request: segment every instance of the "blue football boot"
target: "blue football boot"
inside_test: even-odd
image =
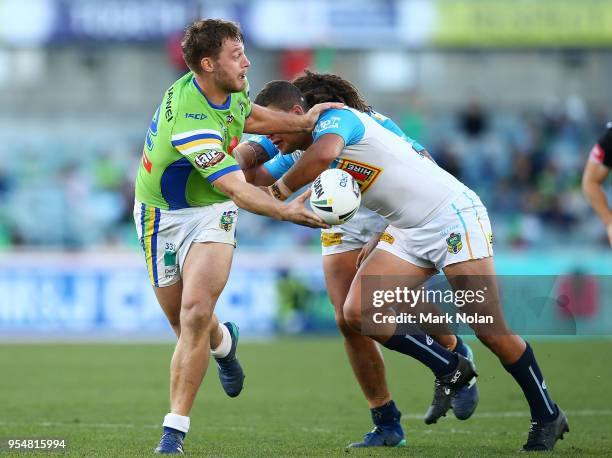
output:
[[[370,432],[365,435],[363,441],[349,444],[346,448],[383,447],[381,446],[392,447],[401,447],[406,445],[403,429],[399,423],[392,428],[377,426]]]
[[[396,407],[394,401],[390,401],[386,404],[377,408],[371,409],[372,420],[375,426],[373,430],[365,435],[362,441],[349,444],[346,448],[383,447],[398,447],[407,445],[404,434],[400,421],[401,417],[401,413]]]
[[[229,329],[232,341],[231,349],[227,356],[220,358],[216,358],[218,373],[221,384],[227,395],[231,397],[235,397],[239,395],[242,390],[245,376],[242,368],[236,356],[236,351],[239,338],[239,327],[234,323],[230,322],[226,322],[222,324]]]
[[[456,418],[460,420],[465,420],[471,417],[474,412],[475,411],[479,401],[479,390],[476,382],[476,378],[473,378],[469,384],[458,389],[451,400],[451,407]],[[464,344],[467,349],[467,359],[474,363],[474,355],[472,350],[465,342]]]
[[[183,441],[185,437],[185,433],[175,430],[171,428],[164,427],[164,432],[162,436],[158,446],[153,453],[158,454],[184,454],[183,445]]]

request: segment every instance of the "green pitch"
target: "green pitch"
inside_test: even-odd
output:
[[[168,368],[173,345],[100,344],[64,345],[0,345],[0,437],[28,437],[67,438],[70,456],[149,456],[159,440],[163,415],[167,412]],[[358,439],[371,428],[368,410],[349,369],[341,341],[337,339],[301,339],[241,344],[239,354],[247,375],[244,392],[236,399],[226,398],[219,384],[215,367],[211,367],[192,413],[192,429],[185,443],[186,452],[193,456],[347,456],[343,449],[347,443]],[[407,435],[408,446],[401,449],[350,451],[350,456],[513,456],[526,438],[529,422],[527,406],[518,387],[492,356],[481,345],[470,342],[475,350],[482,398],[478,409],[473,419],[462,422],[449,417],[432,426],[425,425],[420,418],[432,398],[432,375],[408,358],[385,351],[390,388],[399,407],[404,414],[403,422]],[[560,403],[568,415],[571,433],[557,445],[556,454],[566,456],[604,455],[612,453],[612,340],[565,341],[532,342],[553,397]]]

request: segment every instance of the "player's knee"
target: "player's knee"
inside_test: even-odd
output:
[[[347,302],[343,309],[343,317],[344,321],[348,327],[355,331],[359,331],[361,328],[361,309],[353,304]]]
[[[335,319],[337,327],[344,337],[349,337],[355,334],[355,330],[348,324],[344,316],[342,309],[336,309],[335,315]]]
[[[188,328],[193,331],[203,333],[207,331],[212,319],[213,313],[213,307],[205,301],[193,299],[195,300],[189,300],[182,303],[180,320],[180,324],[182,329]]]

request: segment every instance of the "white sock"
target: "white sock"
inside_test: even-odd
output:
[[[190,417],[186,416],[182,416],[177,414],[172,413],[168,413],[164,418],[163,426],[166,427],[172,428],[185,433],[185,435],[188,431],[190,426]]]
[[[219,326],[222,332],[222,339],[220,344],[216,348],[211,350],[212,356],[216,358],[221,358],[225,357],[229,354],[232,345],[232,341],[229,329],[224,325],[220,323]]]

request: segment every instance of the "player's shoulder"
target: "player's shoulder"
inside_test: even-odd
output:
[[[608,166],[612,165],[612,122],[607,122],[606,129],[604,133],[598,141],[598,144],[603,151],[605,156],[604,161]]]
[[[607,147],[611,149],[612,151],[612,121],[610,121],[606,123],[606,128],[603,134],[600,138],[598,142],[602,147]]]
[[[388,121],[390,121],[390,118],[384,115],[383,114],[373,110],[372,110],[367,113],[371,118],[372,118],[383,124]]]
[[[174,88],[173,100],[171,104],[173,112],[174,121],[171,132],[173,136],[183,134],[188,132],[205,130],[222,140],[222,135],[212,109],[206,104],[201,103],[202,94],[200,93],[192,73],[189,73],[175,83]],[[162,106],[162,111],[164,110],[164,106]]]
[[[609,168],[612,168],[612,122],[608,122],[606,125],[606,129],[604,133],[600,136],[596,143],[593,147],[590,153],[590,159],[597,163],[604,165]]]
[[[355,124],[362,124],[359,111],[349,107],[344,107],[342,108],[334,108],[327,110],[320,115],[315,126],[315,133],[326,130],[332,129],[336,129],[344,127],[348,127]]]

